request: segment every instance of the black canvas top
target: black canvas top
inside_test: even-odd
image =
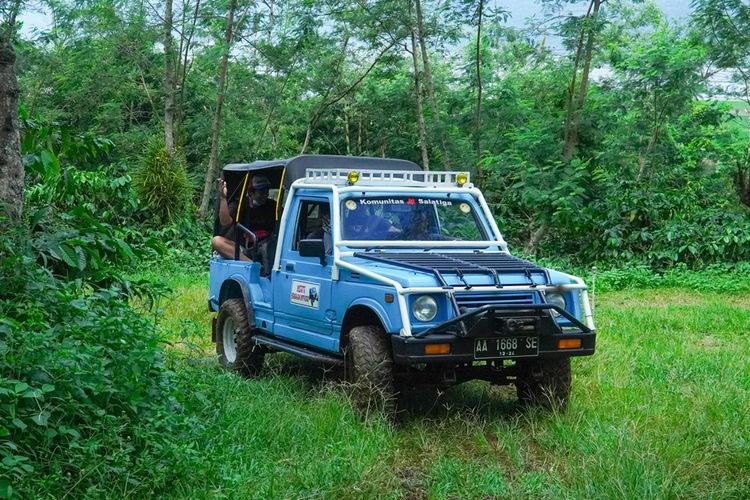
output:
[[[421,167],[413,162],[407,160],[369,157],[322,155],[301,155],[289,159],[271,160],[261,160],[250,163],[235,163],[227,164],[223,170],[225,179],[229,181],[248,172],[252,172],[265,175],[269,178],[272,186],[278,186],[281,181],[281,176],[284,171],[284,189],[288,189],[295,180],[306,177],[306,169],[366,169],[421,171]]]

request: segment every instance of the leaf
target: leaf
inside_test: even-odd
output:
[[[28,426],[22,421],[18,418],[14,418],[12,421],[13,425],[17,428],[23,430],[25,430]]]
[[[46,411],[43,411],[39,414],[35,415],[31,417],[32,421],[36,423],[37,425],[45,427],[47,426],[47,423],[50,416],[50,412]]]
[[[87,262],[86,252],[79,246],[76,246],[74,249],[77,256],[77,259],[78,269],[82,270],[86,268]]]
[[[44,175],[47,180],[53,180],[60,176],[60,163],[58,158],[52,151],[45,149],[41,151],[40,156],[42,163],[44,167]]]
[[[78,268],[78,263],[77,256],[75,250],[71,247],[63,243],[64,244],[60,244],[61,256],[64,262],[69,266],[73,268]]]

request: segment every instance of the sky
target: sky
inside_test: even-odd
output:
[[[542,3],[538,0],[523,0],[519,1],[505,0],[495,0],[492,4],[509,11],[511,15],[508,20],[508,24],[515,27],[522,27],[527,19],[542,14]],[[49,14],[38,10],[26,11],[21,17],[24,24],[22,31],[24,36],[30,36],[35,29],[43,30],[49,28],[52,22]],[[678,20],[687,18],[690,13],[690,2],[686,0],[654,0],[654,2],[670,20]],[[580,1],[577,5],[567,6],[562,13],[579,13],[586,8],[586,2]]]

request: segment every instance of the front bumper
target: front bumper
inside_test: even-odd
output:
[[[481,307],[410,337],[391,336],[394,361],[399,364],[412,365],[422,364],[439,365],[458,364],[507,359],[531,359],[593,355],[595,350],[596,332],[582,323],[565,310],[550,304],[537,304],[533,305],[490,305]],[[500,339],[514,337],[525,340],[536,338],[538,343],[538,349],[532,353],[527,352],[517,355],[501,353],[491,357],[483,356],[477,357],[475,350],[475,340],[480,339]],[[448,354],[425,354],[425,346],[429,344],[449,344],[450,350]],[[559,348],[559,341],[564,339],[581,339],[580,347],[563,349]],[[556,322],[552,314],[553,309],[568,320],[572,326],[563,328]]]

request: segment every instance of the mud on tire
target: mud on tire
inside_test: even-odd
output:
[[[364,416],[380,412],[390,419],[396,412],[396,393],[394,385],[393,366],[391,351],[390,340],[380,326],[361,326],[352,328],[349,334],[349,342],[346,354],[346,363],[347,379],[352,385],[352,397],[357,408]]]
[[[519,363],[516,384],[517,395],[520,402],[527,404],[534,404],[549,409],[564,409],[567,405],[572,383],[570,358],[561,358]]]
[[[252,343],[253,328],[251,328],[252,312],[248,310],[242,299],[228,299],[221,305],[217,319],[215,336],[216,340],[216,351],[219,357],[220,364],[225,368],[236,372],[247,377],[257,376],[262,370],[264,358],[263,350]]]

